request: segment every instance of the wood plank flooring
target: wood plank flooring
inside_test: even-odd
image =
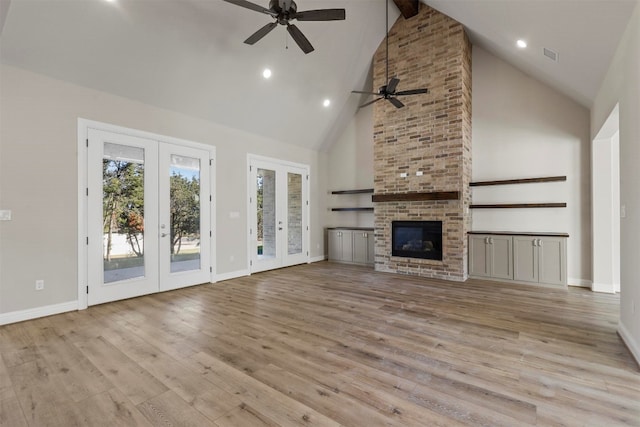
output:
[[[92,307],[86,310],[0,327],[0,426],[340,426],[528,426],[640,426],[640,370],[616,333],[619,300],[616,295],[596,294],[584,289],[557,290],[538,287],[475,281],[455,283],[374,272],[366,268],[323,262],[257,274],[252,276]]]

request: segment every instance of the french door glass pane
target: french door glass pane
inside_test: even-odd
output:
[[[256,196],[257,216],[257,253],[260,258],[272,258],[276,256],[276,172],[272,170],[257,168],[257,192]]]
[[[104,283],[112,282],[145,276],[144,249],[144,149],[140,148],[104,142],[103,160],[103,249]]]
[[[200,239],[201,235],[200,224],[200,159],[176,155],[171,155],[170,160],[170,245],[171,255],[170,272],[175,272],[195,270],[200,270]]]
[[[301,254],[303,246],[302,236],[303,238],[302,221],[302,175],[289,172],[287,183],[287,207],[288,255]]]

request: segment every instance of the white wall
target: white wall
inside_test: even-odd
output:
[[[2,126],[0,130],[0,209],[12,209],[13,220],[0,222],[0,314],[77,300],[77,121],[79,117],[216,146],[217,156],[217,256],[217,274],[247,270],[246,225],[247,152],[311,165],[311,257],[323,256],[323,228],[326,210],[324,197],[317,196],[326,192],[326,157],[315,151],[300,148],[221,126],[211,121],[197,119],[116,96],[56,80],[9,66],[1,66],[0,71],[0,114]],[[33,285],[36,279],[45,279],[45,290],[36,292]],[[229,212],[240,212],[240,218],[230,218]]]
[[[620,204],[625,207],[626,215],[620,222],[621,233],[620,278],[620,317],[619,332],[640,364],[640,268],[638,244],[640,240],[640,191],[638,187],[640,179],[640,4],[636,7],[595,100],[591,112],[591,134],[594,139],[616,104],[619,103],[620,189]]]
[[[342,190],[373,188],[373,105],[359,110],[340,137],[332,144],[328,153],[328,183],[327,200],[328,210],[332,207],[361,207],[372,206],[371,199],[371,194],[355,195],[331,195],[329,191]],[[373,227],[373,212],[334,212],[328,211],[326,223],[330,226],[365,227]]]
[[[567,208],[508,209],[484,209],[472,210],[473,230],[542,231],[569,233],[568,248],[568,272],[569,284],[588,285],[591,279],[590,222],[590,156],[589,111],[577,103],[525,74],[481,48],[473,46],[472,145],[472,180],[477,181],[567,175],[567,182],[481,187],[474,187],[473,203],[520,203],[567,202]]]

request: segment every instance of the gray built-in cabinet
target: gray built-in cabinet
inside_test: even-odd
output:
[[[487,232],[470,232],[469,237],[469,273],[470,277],[512,281],[520,283],[532,283],[563,286],[567,285],[566,260],[566,242],[568,235],[564,233],[515,233],[501,232],[494,234]]]
[[[512,250],[513,242],[511,236],[475,235],[469,235],[469,275],[480,277],[485,277],[505,279],[513,279],[513,254]]]
[[[367,228],[332,228],[328,230],[328,257],[329,261],[343,262],[350,263],[372,265],[374,264],[374,234],[373,229]]]

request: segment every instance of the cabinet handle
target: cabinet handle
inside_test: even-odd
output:
[[[367,238],[368,237],[367,233],[363,233],[363,238]]]
[[[493,238],[490,237],[489,240],[489,244],[493,244]]]
[[[540,239],[538,239],[538,246],[541,247],[542,247],[542,240]]]

